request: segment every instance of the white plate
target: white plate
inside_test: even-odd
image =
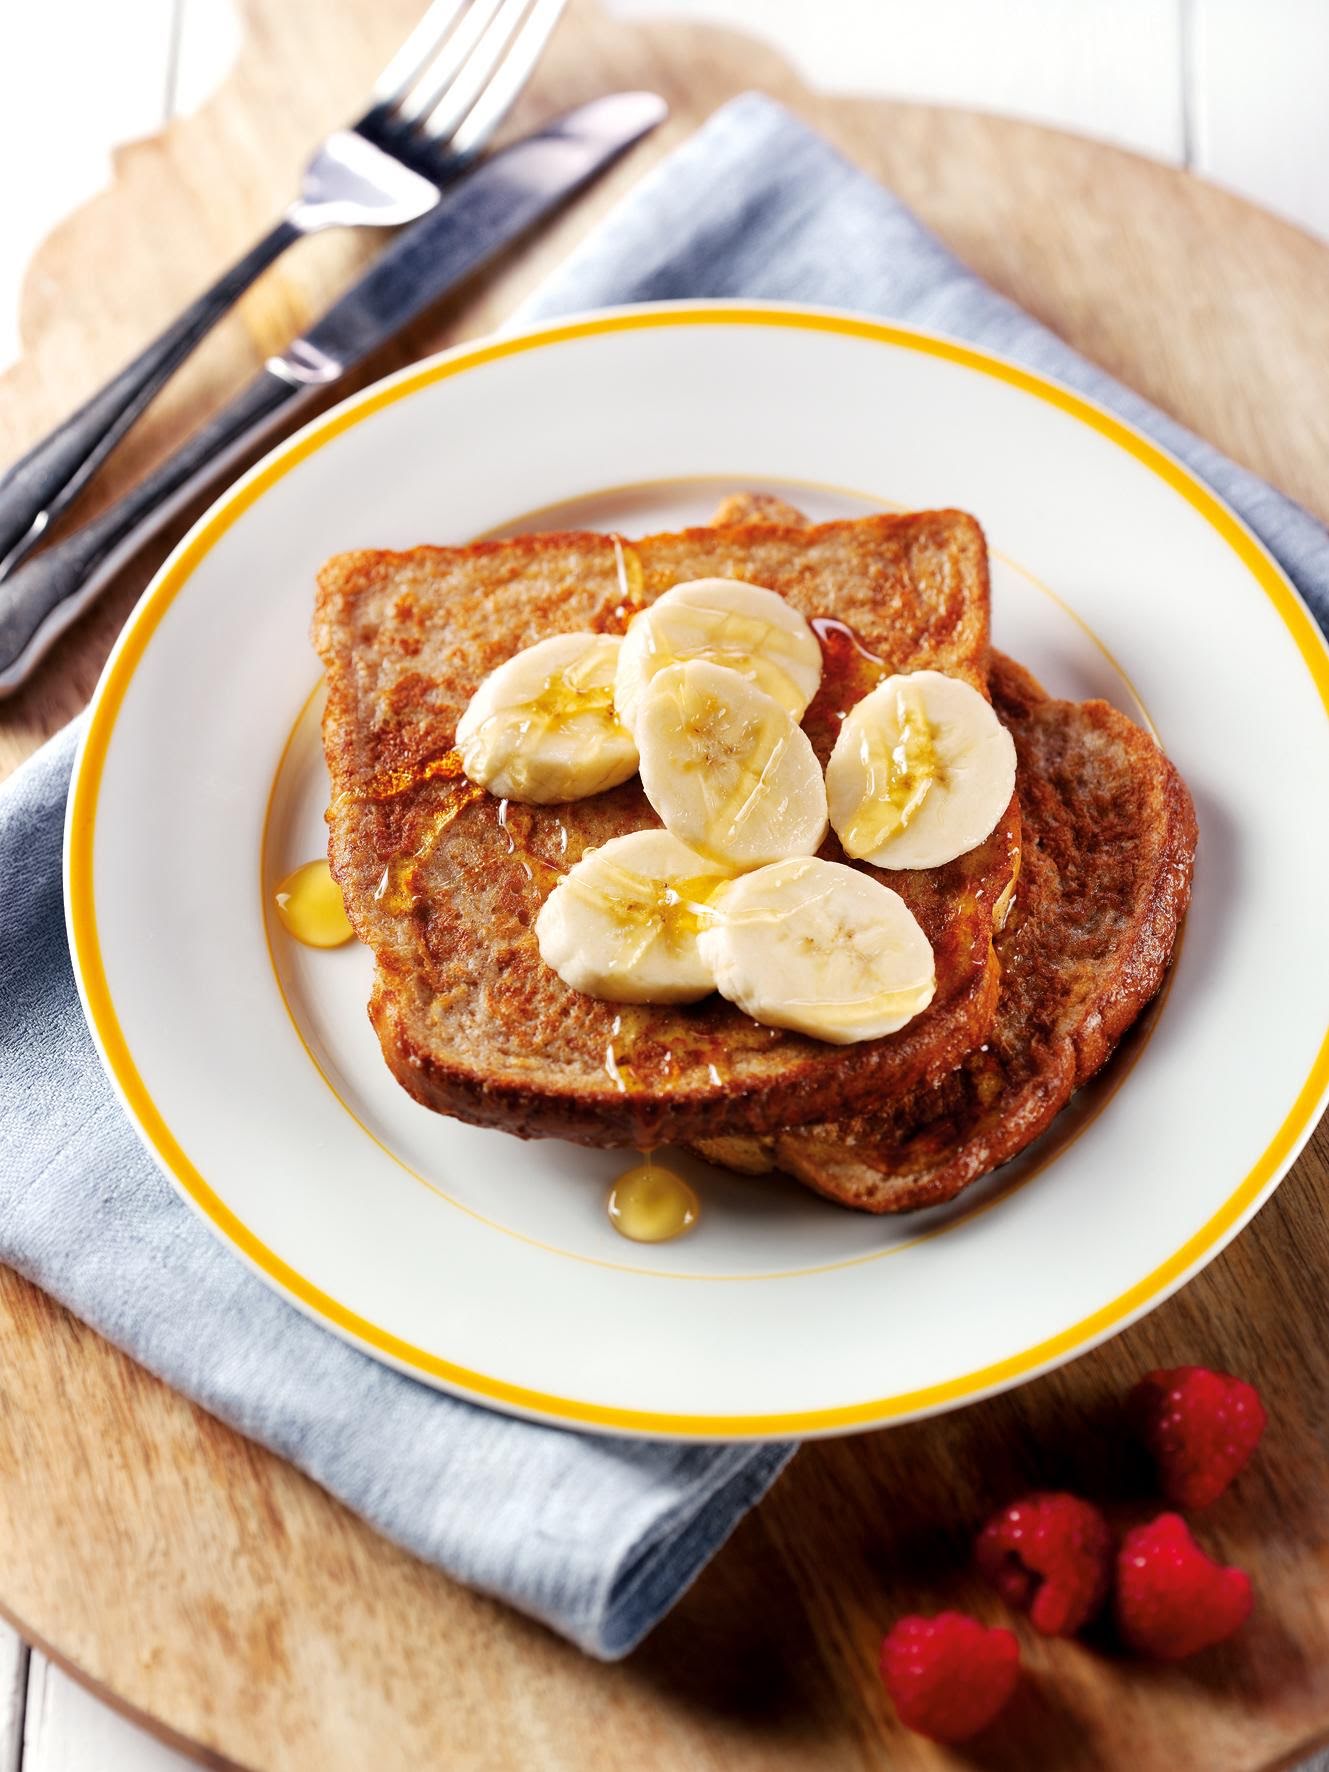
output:
[[[439,1386],[522,1413],[593,1428],[693,1437],[770,1437],[841,1431],[928,1412],[1016,1383],[1089,1347],[1162,1299],[1218,1251],[1267,1196],[1308,1135],[1326,1094],[1329,967],[1319,890],[1329,868],[1329,661],[1317,630],[1271,559],[1212,494],[1150,442],[1074,394],[981,352],[924,334],[831,313],[709,304],[615,312],[451,353],[392,378],[317,421],[228,492],[166,564],[107,664],[77,767],[67,836],[70,930],[80,987],[105,1063],[149,1148],[222,1238],[300,1306],[372,1353]],[[588,524],[638,532],[704,519],[725,490],[782,490],[813,515],[955,504],[979,515],[995,553],[994,637],[1061,696],[1103,695],[1153,723],[1195,794],[1202,829],[1194,902],[1171,988],[1151,1030],[1029,1155],[941,1211],[878,1221],[825,1204],[783,1178],[752,1182],[690,1164],[705,1205],[697,1230],[663,1247],[626,1244],[609,1225],[602,1200],[621,1156],[479,1131],[420,1109],[390,1079],[365,1016],[369,954],[301,949],[271,923],[269,889],[288,868],[323,851],[326,780],[317,744],[308,627],[314,569],[338,549],[462,541],[491,530]]]

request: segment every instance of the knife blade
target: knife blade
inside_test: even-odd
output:
[[[585,186],[668,115],[664,100],[650,92],[622,92],[582,104],[487,158],[448,191],[432,211],[396,236],[365,273],[283,352],[273,357],[244,389],[147,478],[99,517],[25,561],[0,587],[0,698],[20,687],[58,636],[91,604],[133,551],[198,492],[288,418],[337,381]]]
[[[403,327],[434,301],[440,289],[453,287],[562,200],[583,186],[606,162],[660,122],[668,110],[663,100],[647,92],[614,93],[576,109],[488,161],[423,221],[410,227],[393,247],[287,351],[269,360],[266,371],[299,386],[335,381],[377,345]]]

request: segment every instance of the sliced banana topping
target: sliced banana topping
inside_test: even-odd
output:
[[[726,869],[696,853],[664,830],[642,830],[613,839],[584,856],[559,883],[540,910],[534,927],[542,957],[571,988],[614,1002],[667,1004],[695,1001],[715,989],[710,967],[701,958],[697,936],[711,917],[710,897],[730,877]]]
[[[738,580],[707,578],[676,585],[631,620],[620,653],[615,686],[615,705],[624,724],[634,730],[642,692],[657,673],[675,663],[703,660],[735,670],[773,698],[797,720],[815,695],[822,675],[822,653],[815,635],[802,615],[774,591]]]
[[[935,965],[931,944],[901,897],[885,885],[848,865],[805,856],[760,868],[719,889],[713,901],[716,915],[697,936],[701,960],[711,968],[718,991],[755,1020],[841,1045],[876,1038],[895,1032],[929,1005],[935,992]]]
[[[584,798],[622,783],[638,769],[637,747],[613,710],[613,687],[621,642],[619,637],[581,632],[552,636],[515,654],[481,683],[457,726],[456,742],[466,777],[496,795],[524,803],[549,804]]]
[[[887,678],[853,708],[843,723],[826,770],[830,820],[847,854],[884,868],[914,869],[938,866],[972,850],[992,833],[1008,804],[1015,785],[1016,756],[1013,741],[984,697],[965,681],[927,670]]]
[[[637,730],[641,777],[646,796],[669,831],[697,850],[738,870],[817,850],[827,831],[826,789],[820,766],[807,735],[777,701],[730,669],[701,659],[669,666],[652,678],[638,706]]]

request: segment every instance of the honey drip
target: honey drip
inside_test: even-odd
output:
[[[610,1031],[610,1037],[605,1048],[604,1069],[620,1094],[626,1095],[631,1094],[636,1085],[635,1073],[628,1057],[620,1054],[623,1032],[623,1019],[621,1015],[615,1015]]]
[[[537,853],[531,844],[537,823],[536,809],[503,798],[498,801],[497,823],[507,842],[507,854],[515,859],[530,881],[546,894],[569,872],[564,862],[568,845],[568,830],[562,819],[556,819],[554,825],[559,857],[556,863]]]
[[[348,790],[344,797],[354,801],[385,802],[432,780],[460,781],[464,773],[461,753],[454,748],[419,763],[387,771],[376,777],[364,788]]]
[[[492,780],[495,772],[504,771],[521,797],[534,785],[531,776],[532,754],[541,739],[573,727],[578,720],[588,717],[615,727],[612,674],[604,679],[606,661],[590,653],[563,670],[548,673],[534,698],[494,710],[466,740],[466,758],[470,774]]]
[[[910,824],[942,774],[935,748],[932,730],[917,692],[903,687],[896,696],[896,743],[889,746],[877,728],[864,730],[858,752],[867,779],[863,800],[842,836],[849,855],[870,855]]]
[[[889,662],[869,648],[851,626],[837,618],[819,616],[810,618],[810,624],[820,643],[823,655],[823,677],[813,708],[809,710],[808,721],[813,722],[818,714],[841,722],[855,704],[893,672]]]
[[[668,880],[641,875],[631,870],[601,862],[603,886],[575,873],[570,874],[565,888],[612,919],[624,943],[635,937],[635,945],[624,953],[622,964],[630,968],[659,938],[676,952],[714,918],[709,899],[725,881],[724,876],[710,875]]]
[[[662,1141],[661,1120],[668,1108],[664,1101],[651,1102],[651,1092],[666,1092],[675,1068],[672,1053],[660,1053],[649,1040],[643,1047],[638,1037],[640,1021],[631,1008],[625,1014],[616,1014],[611,1025],[604,1056],[604,1069],[619,1094],[627,1099],[632,1123],[632,1141],[638,1149],[647,1152]]]
[[[684,768],[703,771],[710,833],[715,832],[713,847],[717,855],[727,855],[758,806],[788,747],[790,727],[789,716],[777,706],[769,714],[743,720],[736,736],[728,736],[725,730],[733,711],[709,692],[692,687],[690,693],[680,688],[678,710],[684,734],[691,740],[691,759]]]
[[[889,674],[886,660],[866,646],[862,639],[850,625],[837,618],[825,616],[810,617],[809,623],[823,648],[823,653],[851,653],[861,660]]]
[[[318,859],[300,866],[282,880],[274,891],[274,903],[283,925],[292,936],[309,946],[327,948],[339,946],[352,939],[354,932],[347,918],[340,889],[332,877],[327,859]]]
[[[595,625],[601,631],[611,633],[624,631],[632,617],[645,601],[645,575],[640,556],[632,544],[620,535],[614,533],[609,536],[614,552],[617,581],[618,601]]]
[[[786,666],[801,655],[796,635],[765,620],[715,604],[706,605],[696,600],[667,612],[667,605],[656,610],[657,630],[652,636],[651,654],[665,653],[661,665],[700,659],[734,669],[798,717],[807,701]],[[703,626],[698,619],[702,614],[715,618],[719,625]]]
[[[611,538],[614,546],[616,567],[622,605],[636,609],[642,605],[644,594],[644,571],[638,551],[620,535],[614,534]]]
[[[693,1229],[700,1215],[701,1205],[698,1195],[688,1182],[671,1170],[655,1164],[647,1151],[642,1163],[624,1172],[612,1183],[607,1199],[607,1210],[611,1224],[624,1238],[643,1243],[659,1243],[677,1239]]]
[[[1000,933],[1005,930],[1016,903],[1016,878],[1012,877],[995,902],[993,910],[993,926],[995,932]]]
[[[420,902],[419,874],[432,855],[443,834],[463,810],[485,796],[484,789],[463,779],[455,782],[441,805],[428,817],[424,836],[414,851],[406,855],[395,857],[387,864],[375,889],[374,899],[391,915],[408,916]]]
[[[994,931],[1002,934],[1010,924],[1012,935],[1022,919],[1017,893],[1021,869],[1021,852],[1019,843],[1012,833],[1009,848],[1012,864],[1012,872],[1010,878],[994,903],[992,916]]]
[[[673,1091],[682,1083],[695,1083],[698,1072],[704,1072],[715,1089],[729,1088],[733,1073],[726,1033],[716,1034],[705,1015],[691,1026],[676,1026],[668,1048],[653,1036],[649,1013],[626,1005],[610,1022],[604,1048],[603,1071],[623,1101],[631,1122],[630,1142],[643,1153],[668,1140]]]

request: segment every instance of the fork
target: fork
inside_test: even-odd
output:
[[[333,227],[396,227],[419,218],[438,203],[441,188],[459,176],[483,150],[525,84],[567,0],[435,0],[375,83],[368,107],[356,122],[327,136],[305,167],[299,195],[270,230],[126,367],[0,477],[0,581],[4,580],[35,546],[53,517],[70,502],[167,379],[259,274],[299,238]],[[291,377],[302,383],[320,380],[318,363],[290,365]]]

